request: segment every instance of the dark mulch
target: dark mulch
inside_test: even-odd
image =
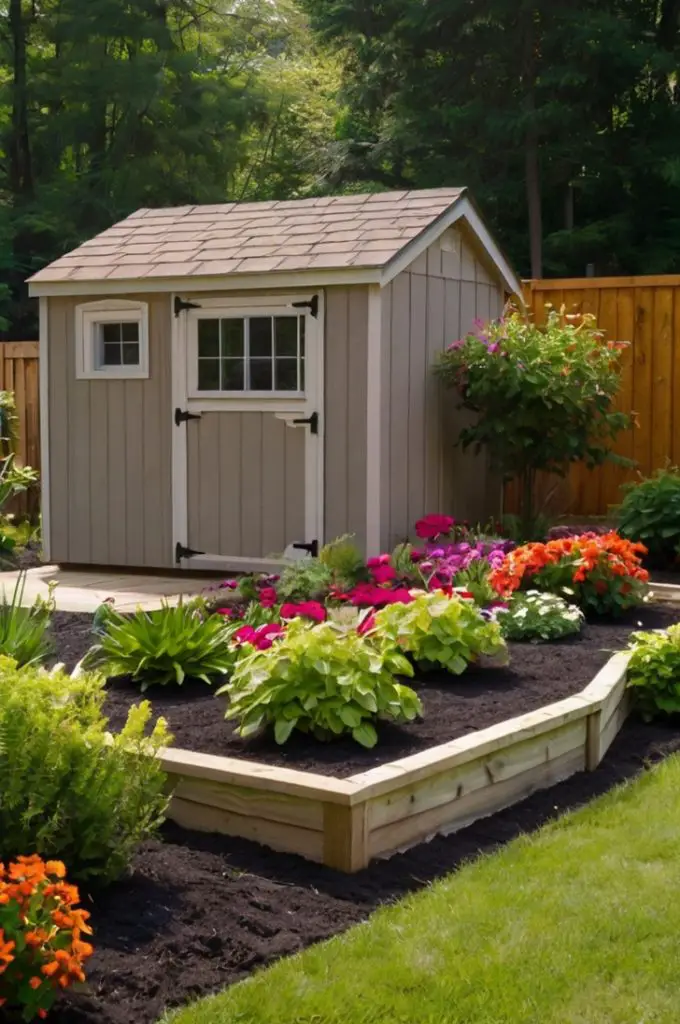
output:
[[[640,771],[643,765],[680,749],[680,728],[643,725],[632,720],[625,727],[601,766],[594,773],[582,773],[509,809],[448,837],[440,837],[385,862],[376,862],[356,876],[345,876],[292,856],[277,854],[242,840],[191,833],[168,825],[162,839],[145,843],[136,858],[132,877],[118,883],[92,905],[96,951],[88,970],[87,990],[70,994],[49,1019],[55,1024],[155,1024],[165,1007],[181,1004],[237,981],[260,966],[341,931],[366,918],[374,909],[430,884],[481,853],[489,851],[604,792]]]
[[[625,646],[631,629],[664,627],[680,618],[679,610],[650,605],[617,622],[588,624],[577,638],[544,645],[512,644],[510,667],[503,669],[470,669],[460,678],[436,671],[418,679],[416,685],[423,702],[423,720],[400,727],[381,722],[379,744],[373,751],[366,751],[349,738],[325,744],[297,733],[281,748],[270,739],[244,741],[235,735],[233,725],[224,721],[225,699],[214,697],[212,690],[202,683],[185,683],[183,687],[149,689],[145,695],[151,699],[155,711],[168,719],[177,747],[228,756],[234,756],[341,777],[345,777],[489,726],[574,694],[586,686],[613,651]],[[54,628],[58,659],[70,664],[82,657],[91,642],[90,617],[63,613],[56,615]],[[140,699],[139,688],[126,681],[111,681],[106,707],[113,729],[121,727],[130,706]]]

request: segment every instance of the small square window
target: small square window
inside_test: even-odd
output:
[[[148,377],[148,307],[146,303],[123,300],[113,300],[109,302],[93,302],[76,307],[76,378],[81,379],[93,379],[109,377],[122,379]]]
[[[304,391],[304,339],[305,319],[303,315],[264,316],[200,317],[197,323],[197,346],[194,357],[197,363],[196,387],[198,392],[220,392],[299,393]]]

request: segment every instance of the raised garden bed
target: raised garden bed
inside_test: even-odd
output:
[[[618,623],[589,625],[577,639],[548,645],[512,645],[510,669],[484,669],[456,679],[429,676],[419,685],[424,701],[425,722],[384,730],[381,745],[370,753],[346,742],[322,746],[302,739],[283,750],[270,743],[245,744],[222,722],[215,698],[203,688],[165,691],[155,700],[156,708],[168,717],[179,747],[165,752],[164,763],[176,784],[171,815],[180,825],[255,839],[278,850],[294,852],[344,871],[361,870],[373,857],[388,855],[440,832],[454,830],[580,770],[596,767],[626,717],[625,658],[607,660],[611,652],[624,646],[631,629],[663,627],[679,618],[674,609],[647,606]],[[89,643],[88,626],[81,618],[60,616],[55,624],[61,659],[72,662]],[[109,702],[113,726],[138,694],[136,688],[113,682]]]

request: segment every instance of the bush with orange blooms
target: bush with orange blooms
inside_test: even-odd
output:
[[[640,557],[647,553],[644,545],[623,539],[615,532],[600,535],[589,533],[543,543],[530,543],[517,548],[507,554],[502,564],[491,572],[490,584],[501,596],[507,597],[518,589],[526,590],[532,588],[555,593],[580,606],[586,614],[603,615],[614,615],[641,604],[646,599],[648,574],[642,567]]]
[[[59,992],[85,979],[83,964],[94,950],[82,936],[91,934],[88,912],[78,907],[79,897],[78,889],[65,881],[66,869],[60,861],[44,861],[36,855],[22,856],[6,866],[0,863],[0,1005],[17,1012],[22,1020],[27,1022],[46,1017]]]

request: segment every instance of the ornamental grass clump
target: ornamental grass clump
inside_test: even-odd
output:
[[[96,629],[98,641],[90,650],[83,661],[84,667],[101,670],[111,677],[127,676],[140,684],[142,693],[151,685],[182,684],[186,678],[199,679],[209,684],[218,676],[224,676],[231,670],[235,657],[230,639],[237,626],[224,616],[208,614],[203,600],[199,598],[173,607],[164,602],[161,609],[150,611],[139,610],[133,615],[123,615],[110,608],[102,609]]]
[[[125,872],[138,843],[152,835],[160,824],[168,801],[165,775],[155,754],[171,740],[164,720],[160,718],[147,736],[152,709],[147,701],[131,708],[122,730],[110,735],[104,714],[105,686],[103,678],[85,673],[74,679],[61,672],[48,673],[34,668],[19,669],[10,659],[0,658],[0,860],[7,861],[26,851],[65,861],[74,877],[108,883]]]
[[[0,599],[0,654],[11,658],[20,666],[39,664],[45,660],[52,650],[52,644],[49,638],[48,630],[55,605],[52,586],[47,599],[38,597],[32,606],[23,608],[22,603],[26,579],[26,571],[19,574],[10,599],[3,589]]]
[[[46,1018],[60,992],[75,984],[85,982],[84,963],[93,954],[93,947],[84,937],[93,933],[88,923],[89,913],[80,907],[78,888],[65,882],[66,870],[63,862],[51,860],[45,862],[38,855],[22,856],[6,865],[0,864],[0,1006],[25,1022]]]
[[[554,593],[579,606],[586,615],[616,615],[643,603],[646,598],[648,574],[642,567],[640,556],[646,553],[644,545],[631,543],[612,531],[603,535],[589,533],[576,537],[524,545],[508,553],[501,565],[492,571],[489,582],[502,597],[508,597],[517,590],[535,589]]]
[[[489,617],[485,617],[471,599],[436,591],[416,595],[411,603],[390,605],[375,614],[375,626],[377,633],[397,645],[423,669],[441,667],[456,675],[463,673],[469,664],[482,661],[502,665],[508,663],[507,649],[498,624]]]
[[[567,602],[555,594],[533,590],[525,593],[517,592],[511,596],[506,609],[498,608],[497,617],[503,636],[506,640],[519,642],[528,641],[533,643],[548,642],[579,633],[584,621],[584,615],[578,607]]]
[[[631,653],[627,670],[627,685],[632,689],[636,706],[646,720],[665,714],[675,714],[680,712],[680,622],[663,631],[655,632],[636,632],[631,635],[629,649]]]
[[[373,747],[378,739],[376,724],[381,720],[400,722],[413,720],[421,711],[421,703],[413,690],[397,681],[394,676],[413,676],[412,666],[395,646],[382,637],[360,635],[353,627],[327,621],[311,626],[299,617],[289,623],[284,633],[267,649],[244,648],[229,682],[220,692],[230,696],[226,718],[237,721],[239,735],[246,738],[272,728],[277,743],[284,744],[296,729],[324,741],[347,734],[364,747]]]

